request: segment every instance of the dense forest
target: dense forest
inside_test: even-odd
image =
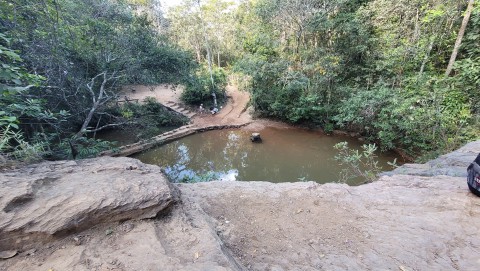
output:
[[[132,84],[185,83],[192,81],[191,76],[199,66],[193,59],[190,53],[173,44],[158,28],[162,15],[154,6],[123,1],[88,0],[84,1],[68,0],[14,0],[1,0],[0,5],[0,56],[2,63],[0,74],[0,152],[17,159],[26,160],[45,158],[60,159],[70,157],[70,144],[74,144],[81,157],[93,156],[101,150],[111,147],[108,143],[93,139],[92,134],[107,128],[131,126],[150,129],[152,137],[157,126],[185,122],[181,117],[170,114],[159,104],[149,100],[144,106],[127,105],[117,106],[115,101],[122,86]],[[141,11],[150,8],[158,13]]]
[[[37,157],[68,158],[68,143],[81,141],[91,149],[99,149],[106,144],[86,136],[99,130],[131,125],[158,126],[184,121],[162,111],[162,107],[151,100],[147,108],[124,108],[113,103],[120,88],[125,85],[170,83],[186,85],[183,100],[189,104],[211,103],[212,92],[221,98],[227,77],[240,88],[251,93],[251,103],[257,115],[311,127],[321,127],[328,133],[335,129],[355,132],[385,149],[400,149],[413,158],[426,159],[454,149],[465,142],[480,138],[480,7],[476,1],[440,0],[249,0],[237,1],[215,0],[186,0],[166,11],[162,10],[158,0],[0,0],[0,120],[0,152],[20,160]],[[162,121],[147,117],[153,113],[162,116]]]

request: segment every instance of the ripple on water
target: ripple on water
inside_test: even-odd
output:
[[[265,127],[258,131],[263,139],[263,143],[252,143],[249,138],[252,131],[238,130],[218,130],[195,134],[133,156],[146,163],[159,165],[163,168],[170,179],[177,182],[190,180],[205,181],[213,179],[247,181],[295,182],[300,181],[313,181],[321,183],[334,182],[338,180],[339,172],[342,169],[334,159],[337,152],[333,147],[336,143],[343,141],[349,141],[349,146],[360,149],[361,143],[352,138],[339,136],[328,136],[318,132],[294,128]],[[391,153],[379,153],[379,164],[386,170],[392,170],[386,162],[395,160],[395,155]],[[349,184],[357,184],[364,181],[360,179],[356,179]]]

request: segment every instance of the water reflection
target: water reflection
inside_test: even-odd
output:
[[[264,128],[261,132],[263,143],[253,143],[249,141],[250,132],[239,130],[223,130],[207,132],[190,136],[134,156],[144,162],[158,165],[164,168],[165,172],[172,181],[207,181],[213,179],[222,180],[261,181],[290,182],[301,181],[332,182],[338,180],[339,164],[332,159],[336,153],[333,147],[337,142],[348,141],[350,146],[360,148],[360,143],[348,138],[326,136],[320,133],[296,129]],[[387,166],[387,161],[393,161],[394,157],[391,155],[379,154],[380,164],[387,170],[391,169]]]

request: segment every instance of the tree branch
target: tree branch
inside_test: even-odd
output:
[[[85,130],[84,129],[84,133],[90,133],[97,132],[110,127],[115,127],[124,125],[133,123],[131,122],[124,122],[122,123],[108,124],[95,129]]]
[[[88,89],[92,96],[93,105],[92,106],[87,116],[82,125],[81,130],[76,133],[74,137],[76,138],[82,136],[87,130],[88,125],[90,122],[94,114],[98,107],[102,104],[103,100],[102,101],[105,91],[105,86],[109,79],[108,77],[107,79],[107,72],[105,71],[101,73],[92,78],[90,82],[86,85]],[[96,97],[94,90],[95,80],[101,76],[103,76],[103,80],[100,86],[98,97]],[[114,72],[110,78],[114,76],[115,72]]]

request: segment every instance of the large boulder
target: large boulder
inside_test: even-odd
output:
[[[169,183],[160,172],[160,168],[156,166],[146,165],[134,159],[128,158],[114,158],[104,157],[93,159],[73,161],[46,162],[10,172],[0,174],[0,241],[0,251],[10,249],[27,247],[34,242],[49,241],[72,232],[84,230],[99,223],[156,217],[158,213],[167,208],[174,202],[174,194]]]

